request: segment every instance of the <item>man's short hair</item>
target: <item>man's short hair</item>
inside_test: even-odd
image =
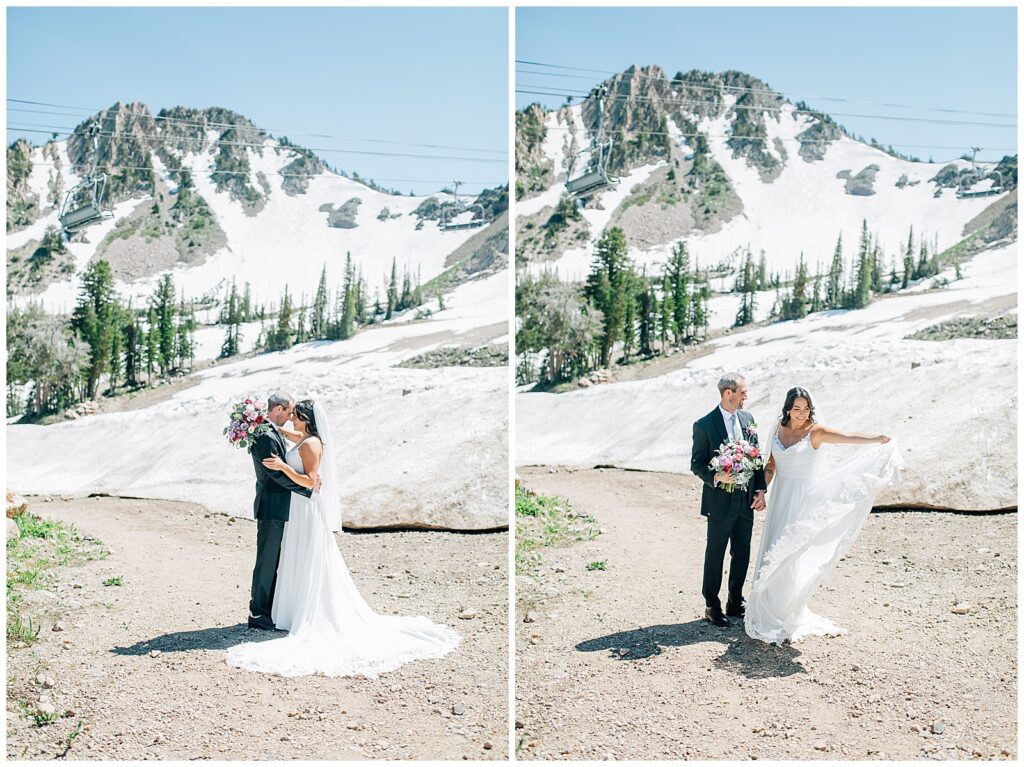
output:
[[[730,390],[737,391],[739,387],[739,383],[746,380],[743,376],[737,373],[727,373],[721,377],[718,383],[718,390],[723,396],[726,389]]]
[[[268,410],[281,406],[286,408],[290,406],[294,401],[290,394],[278,391],[271,395],[268,399]]]

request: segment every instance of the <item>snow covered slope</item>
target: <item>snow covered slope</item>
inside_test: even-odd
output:
[[[692,423],[717,405],[716,380],[725,372],[738,371],[746,376],[751,394],[746,406],[760,425],[763,438],[772,419],[778,417],[786,390],[797,385],[807,388],[815,399],[819,420],[842,429],[887,434],[899,441],[907,463],[903,482],[880,498],[879,503],[920,504],[961,509],[996,509],[1017,504],[1017,340],[952,339],[939,342],[907,339],[919,330],[951,318],[974,315],[989,316],[1016,312],[1017,247],[1015,242],[979,253],[964,269],[964,279],[937,291],[900,293],[876,301],[863,310],[823,312],[795,322],[778,323],[724,336],[710,343],[712,353],[692,360],[681,370],[650,379],[597,386],[563,394],[519,393],[516,398],[516,464],[587,466],[607,464],[630,468],[688,473]],[[856,448],[825,446],[837,455]]]
[[[765,179],[760,167],[728,146],[736,116],[734,95],[725,94],[714,118],[683,110],[707,142],[709,153],[704,165],[719,164],[740,204],[738,214],[724,212],[705,224],[693,224],[691,206],[702,187],[698,184],[689,197],[676,195],[676,202],[659,201],[658,195],[642,194],[644,183],[655,169],[669,161],[646,162],[640,157],[616,187],[595,195],[582,212],[591,225],[589,241],[568,247],[551,259],[530,265],[530,270],[556,269],[563,280],[580,280],[589,272],[595,244],[609,223],[623,226],[634,262],[659,268],[669,255],[675,241],[686,240],[690,254],[703,266],[738,266],[741,255],[749,246],[756,260],[763,249],[769,272],[793,273],[802,252],[813,275],[818,263],[826,271],[841,232],[847,259],[854,255],[863,220],[887,258],[901,252],[912,226],[916,243],[937,241],[940,251],[962,240],[964,225],[1005,195],[958,199],[955,188],[933,181],[944,167],[969,168],[972,163],[958,158],[940,162],[910,162],[842,134],[821,145],[822,158],[810,160],[800,155],[801,135],[818,121],[787,103],[763,116],[766,152],[778,162],[778,174]],[[544,141],[539,145],[545,159],[554,165],[553,184],[517,205],[518,218],[539,214],[547,205],[553,208],[564,191],[567,158],[573,142],[586,147],[592,136],[582,126],[580,105],[546,113]],[[692,169],[691,138],[684,137],[670,115],[665,120],[679,165],[672,166],[676,178],[683,183]],[[856,194],[848,191],[848,179],[865,172]],[[977,169],[987,174],[996,164],[978,162]],[[659,231],[678,233],[656,243]],[[987,179],[973,187],[979,190],[992,184]],[[618,217],[631,207],[630,217],[620,221]]]
[[[313,295],[324,264],[331,289],[343,282],[346,253],[366,276],[371,299],[377,289],[383,291],[394,258],[400,279],[405,269],[425,282],[443,270],[446,258],[479,229],[442,230],[437,212],[413,213],[430,199],[451,205],[452,221],[466,221],[474,215],[465,205],[471,199],[464,192],[457,207],[450,192],[423,196],[388,194],[322,166],[305,151],[268,137],[238,115],[233,117],[251,136],[252,145],[225,143],[216,130],[168,144],[168,136],[150,134],[175,129],[176,123],[154,123],[143,104],[102,113],[128,122],[116,143],[100,144],[105,154],[131,151],[154,168],[156,192],[140,193],[110,205],[115,217],[89,226],[68,245],[74,269],[36,290],[19,290],[15,299],[22,302],[29,296],[53,311],[69,311],[79,290],[76,274],[119,236],[128,244],[113,242],[121,259],[132,262],[133,269],[123,268],[116,258],[111,259],[119,293],[138,304],[152,293],[160,273],[171,269],[177,286],[189,299],[208,294],[220,298],[231,278],[250,283],[255,302],[278,301],[286,282],[292,295]],[[173,241],[184,224],[162,230],[167,211],[157,227],[161,239],[130,237],[124,227],[129,220],[143,219],[155,202],[169,208],[178,190],[178,178],[170,172],[168,160],[190,172],[195,193],[205,201],[220,232],[212,252],[175,260]],[[27,196],[38,196],[41,216],[26,227],[7,233],[8,253],[41,240],[47,227],[59,226],[58,208],[46,204],[56,186],[66,191],[80,179],[70,169],[68,139],[31,149]],[[228,148],[233,162],[246,169],[228,180],[247,185],[259,204],[247,205],[214,172]],[[167,250],[163,262],[151,255]],[[107,158],[115,172],[119,164]]]
[[[49,426],[8,426],[8,486],[22,493],[102,493],[197,502],[214,511],[241,516],[252,516],[253,471],[249,454],[230,447],[221,434],[230,405],[250,392],[265,395],[277,389],[322,401],[331,417],[344,505],[346,527],[415,526],[462,530],[490,529],[507,526],[508,376],[506,367],[398,368],[396,364],[442,346],[475,346],[507,342],[508,274],[504,272],[461,285],[446,300],[447,308],[427,321],[374,326],[345,341],[311,343],[208,368],[191,376],[194,384],[162,402],[137,410],[101,415]]]

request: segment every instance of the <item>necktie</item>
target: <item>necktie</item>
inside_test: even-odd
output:
[[[733,436],[736,441],[742,441],[742,435],[739,426],[739,421],[737,413],[732,413],[732,426]]]

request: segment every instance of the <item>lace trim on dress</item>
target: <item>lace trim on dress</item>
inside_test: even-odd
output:
[[[811,437],[810,431],[806,434],[799,440],[791,445],[787,446],[782,442],[779,436],[777,430],[774,435],[775,440],[779,446],[784,451],[790,450],[806,440],[807,440]]]

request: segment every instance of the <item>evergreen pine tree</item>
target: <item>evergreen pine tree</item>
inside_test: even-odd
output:
[[[112,271],[107,261],[100,260],[89,264],[81,275],[79,296],[71,318],[71,329],[89,345],[88,361],[83,373],[86,397],[92,398],[96,396],[101,377],[110,370],[111,354],[114,334],[120,335],[121,330],[117,323],[117,299],[114,288]]]
[[[157,315],[157,321],[159,329],[159,345],[157,361],[162,375],[164,375],[174,367],[174,357],[176,337],[175,328],[175,313],[176,309],[174,284],[172,276],[168,273],[161,276],[155,293],[152,299]]]
[[[863,220],[855,284],[850,301],[852,308],[864,308],[870,301],[870,292],[874,279],[872,267],[873,261],[870,236],[867,227],[866,219]]]
[[[673,251],[665,266],[665,276],[668,281],[671,307],[673,312],[671,326],[676,346],[680,346],[684,339],[694,336],[691,300],[691,274],[688,250],[685,242],[679,241],[673,247]]]
[[[706,340],[708,332],[710,317],[709,303],[711,294],[709,277],[706,270],[702,275],[697,264],[694,272],[697,290],[693,318],[694,336]]]
[[[928,265],[928,270],[929,276],[935,276],[939,274],[941,270],[939,259],[939,252],[937,246],[933,244],[931,255]]]
[[[803,254],[801,253],[789,300],[784,301],[782,319],[786,320],[801,319],[808,314],[808,299],[807,295],[808,279],[807,270]]]
[[[393,258],[392,268],[387,290],[387,308],[385,316],[385,320],[390,320],[392,317],[398,302],[397,271],[396,260]]]
[[[831,267],[829,272],[827,289],[825,299],[825,306],[830,309],[839,308],[843,305],[843,286],[842,282],[844,266],[842,252],[842,234],[840,233],[836,246]]]
[[[661,286],[662,296],[659,309],[659,335],[661,343],[661,348],[664,353],[669,335],[676,335],[674,320],[674,303],[670,278],[667,273],[663,273]]]
[[[344,339],[352,337],[355,332],[355,322],[357,310],[357,298],[358,286],[356,274],[350,255],[346,256],[345,279],[340,321],[339,338]]]
[[[182,292],[178,308],[178,322],[176,330],[176,349],[177,367],[182,370],[188,366],[194,355],[192,348],[192,330],[190,316],[185,304],[184,293]]]
[[[632,354],[636,340],[637,310],[637,294],[632,286],[626,289],[626,294],[623,298],[624,306],[624,311],[622,332],[623,348],[623,359],[628,363],[629,359]]]
[[[122,354],[124,337],[123,326],[125,319],[125,312],[119,304],[111,305],[109,318],[110,324],[110,350],[109,373],[109,393],[113,396],[121,379],[123,368]]]
[[[927,245],[922,237],[919,252],[919,259],[914,271],[914,279],[922,279],[930,276],[929,271],[929,258]]]
[[[872,279],[871,290],[877,294],[881,294],[884,290],[884,278],[882,273],[881,256],[880,249],[876,241],[872,251],[871,263],[872,275]]]
[[[606,231],[596,245],[594,260],[583,293],[602,314],[602,331],[599,338],[599,354],[601,365],[606,367],[610,364],[613,347],[621,340],[626,310],[626,299],[630,282],[629,277],[631,270],[627,256],[627,246],[624,231],[618,227],[612,227]]]
[[[914,268],[914,261],[913,228],[911,226],[906,249],[904,255],[902,287],[904,289],[908,287],[913,276]]]
[[[365,324],[367,320],[367,309],[368,287],[361,267],[360,267],[357,280],[356,309],[356,313],[355,320],[357,324]],[[417,283],[417,291],[419,294],[420,288],[419,283]]]
[[[304,295],[300,302],[300,308],[296,316],[295,338],[293,343],[298,344],[305,343],[307,339],[306,320],[306,310]]]
[[[142,337],[140,324],[131,307],[131,300],[125,314],[123,326],[125,357],[125,385],[136,389],[139,384],[141,361]]]
[[[224,318],[223,322],[226,326],[226,334],[220,352],[220,358],[226,358],[239,354],[238,340],[240,317],[242,310],[234,281],[229,288],[226,310],[223,314]]]
[[[405,311],[413,306],[413,296],[411,276],[407,268],[403,270],[402,288],[399,300],[400,311]]]
[[[290,348],[293,344],[294,337],[293,322],[293,311],[292,304],[287,285],[285,285],[284,293],[278,315],[278,319],[276,329],[273,334],[273,345],[272,350],[282,350]]]
[[[147,330],[145,338],[145,361],[147,376],[147,383],[151,383],[153,374],[159,365],[159,356],[160,340],[158,318],[155,307],[151,304],[148,309],[147,316]]]
[[[822,311],[824,309],[824,305],[821,294],[821,285],[820,262],[818,263],[819,271],[816,273],[813,284],[813,292],[811,300],[810,312],[813,313]]]
[[[741,303],[735,319],[734,326],[738,327],[750,324],[754,321],[754,313],[756,306],[756,273],[752,255],[748,249],[745,261],[736,282],[736,290],[741,293]]]
[[[322,270],[312,309],[310,320],[310,327],[311,337],[315,339],[322,339],[327,337],[327,318],[328,292],[326,270],[326,264],[324,264]]]

